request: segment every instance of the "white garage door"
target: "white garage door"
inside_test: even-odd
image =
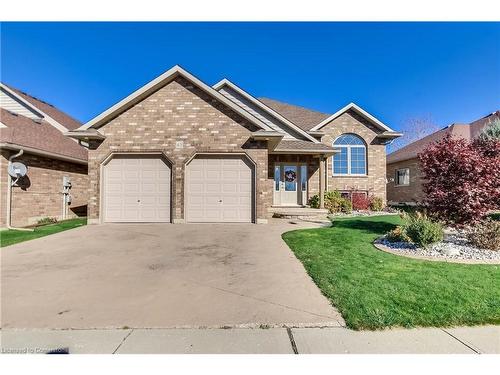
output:
[[[115,156],[104,168],[104,191],[103,195],[104,213],[104,221],[109,222],[170,222],[170,188],[171,172],[169,167],[160,157],[152,156],[127,156]]]
[[[193,159],[187,167],[186,174],[187,178],[186,211],[187,221],[192,222],[252,222],[252,168],[244,158],[227,156],[211,157],[206,156]]]

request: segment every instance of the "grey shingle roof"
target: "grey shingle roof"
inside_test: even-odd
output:
[[[259,98],[260,101],[292,122],[304,130],[308,131],[316,125],[322,121],[331,115],[312,110],[302,107],[281,102],[276,100],[265,98]]]
[[[282,139],[273,151],[277,152],[290,151],[331,151],[335,150],[333,148],[327,145],[320,143],[314,143],[309,141],[295,140],[288,140]]]

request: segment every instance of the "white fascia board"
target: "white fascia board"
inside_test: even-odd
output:
[[[60,131],[65,132],[69,130],[64,126],[54,119],[45,113],[34,105],[23,98],[18,94],[2,83],[0,83],[0,87],[6,91],[30,109],[35,112],[40,114],[45,121]]]
[[[271,131],[272,129],[225,97],[217,91],[194,76],[179,66],[176,65],[126,97],[76,130],[86,130],[92,127],[97,128],[118,115],[133,105],[168,83],[177,77],[181,76],[189,81],[208,94],[227,106],[252,123],[265,130]]]
[[[393,130],[389,127],[373,116],[354,103],[350,103],[339,110],[332,115],[322,121],[317,125],[313,127],[310,131],[317,131],[330,122],[344,113],[351,109],[355,110],[357,112],[363,116],[368,119],[377,126],[385,131],[389,131],[392,132]]]
[[[319,143],[319,141],[310,135],[302,129],[284,117],[280,114],[269,107],[245,91],[235,84],[228,80],[229,79],[224,78],[213,86],[214,89],[218,91],[226,85],[244,97],[257,106],[271,115],[290,128],[299,133],[314,143]]]

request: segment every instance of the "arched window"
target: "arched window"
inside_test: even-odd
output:
[[[343,134],[334,141],[333,147],[340,151],[333,155],[333,175],[366,175],[367,168],[366,167],[366,146],[362,138],[354,134]]]

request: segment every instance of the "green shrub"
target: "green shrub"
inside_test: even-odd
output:
[[[371,196],[370,198],[370,202],[369,206],[370,210],[375,211],[382,211],[383,207],[384,209],[383,199],[379,197]]]
[[[320,203],[319,200],[319,196],[318,194],[311,196],[308,203],[311,208],[319,208]]]
[[[341,212],[348,214],[350,214],[351,213],[353,208],[352,203],[351,201],[343,198],[341,198]]]
[[[492,219],[487,219],[471,228],[467,235],[468,240],[475,246],[479,248],[487,249],[496,251],[500,251],[500,221],[490,220]]]
[[[390,242],[411,242],[411,240],[406,233],[403,227],[401,226],[397,226],[397,227],[386,234],[386,239]]]
[[[424,247],[437,242],[442,241],[444,235],[442,226],[440,223],[431,221],[427,216],[418,213],[414,215],[407,215],[403,228],[406,235],[410,238],[412,242],[419,246]]]
[[[46,217],[39,219],[37,222],[38,225],[42,225],[53,224],[58,222],[57,218],[53,217]]]
[[[336,191],[328,191],[324,193],[324,204],[326,209],[331,213],[337,213],[341,212],[346,213],[350,213],[352,210],[352,205],[350,201],[346,199],[342,198],[340,192]],[[319,208],[319,195],[313,195],[309,200],[309,205],[313,208]]]

